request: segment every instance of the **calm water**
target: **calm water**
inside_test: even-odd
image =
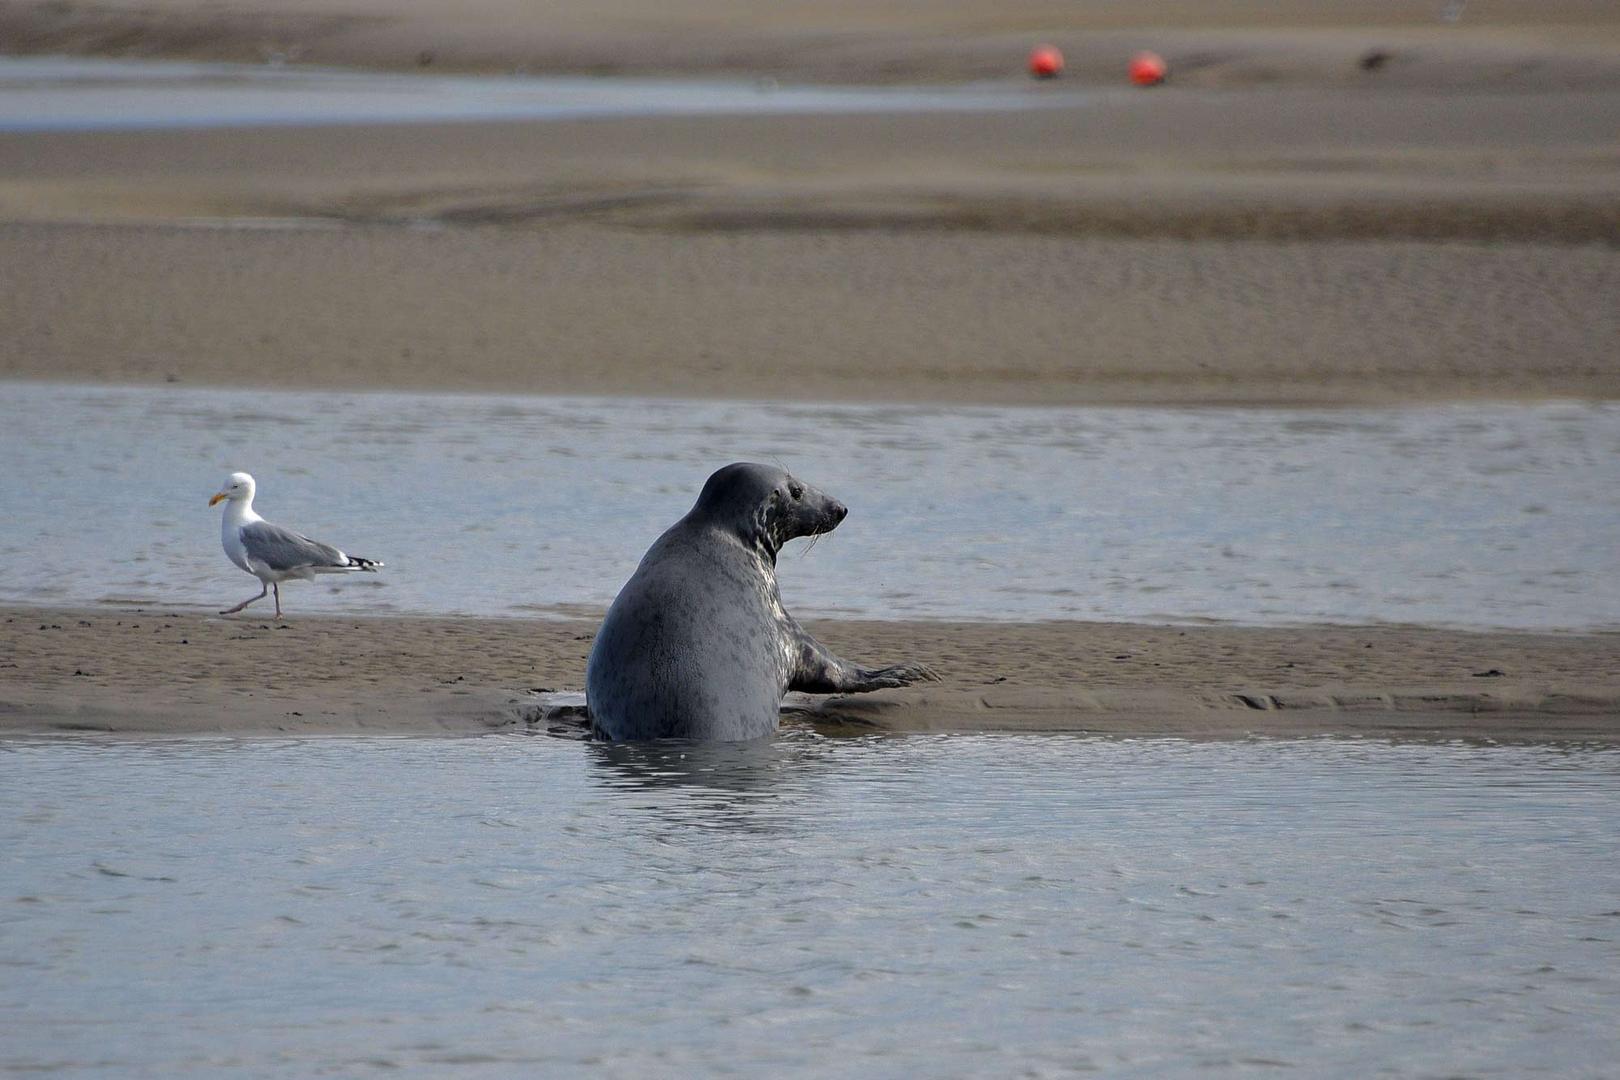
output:
[[[0,743],[0,1070],[94,1076],[532,1075],[543,1066],[603,1075],[1040,1076],[1099,1070],[1113,1076],[1611,1076],[1620,1045],[1620,754],[1612,750],[1306,741],[1203,743],[1008,736],[828,741],[796,734],[756,748],[616,748],[546,739]]]
[[[742,81],[564,77],[492,77],[360,72],[318,68],[56,57],[0,57],[0,131],[96,130],[321,124],[573,119],[622,116],[836,114],[933,111],[992,111],[1071,105],[1087,100],[1083,92],[1027,84],[924,89],[897,87],[786,87]]]
[[[710,470],[733,459],[778,460],[850,505],[850,519],[810,550],[800,541],[785,551],[779,571],[788,605],[803,614],[980,619],[1209,619],[1253,623],[1394,621],[1470,627],[1620,628],[1620,405],[1484,405],[1380,410],[1050,409],[769,405],[765,403],[96,388],[0,383],[0,602],[37,604],[162,603],[226,606],[256,592],[256,583],[226,562],[206,499],[235,467],[255,473],[264,515],[389,564],[383,573],[288,587],[289,610],[529,615],[604,608],[657,533],[687,510]]]

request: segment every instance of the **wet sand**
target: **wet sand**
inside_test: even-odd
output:
[[[753,398],[757,399],[1024,404],[1383,404],[1461,399],[1616,398],[1620,389],[1612,345],[1620,336],[1620,249],[1539,244],[1181,242],[889,231],[672,236],[573,226],[534,231],[461,230],[440,234],[377,228],[331,232],[227,232],[145,227],[0,226],[0,373],[14,377],[111,383]]]
[[[935,665],[944,677],[938,685],[839,698],[794,700],[785,719],[833,734],[897,731],[1038,731],[1191,736],[1306,735],[1620,741],[1620,635],[1537,635],[1458,632],[1406,627],[1269,629],[1076,623],[1012,624],[822,621],[811,628],[831,649],[860,660],[920,659]],[[0,731],[150,734],[474,734],[492,731],[579,732],[578,719],[548,707],[548,694],[580,690],[595,621],[300,617],[285,622],[160,609],[12,609],[0,610]]]
[[[1620,396],[1620,244],[1620,8],[1583,3],[1470,5],[1458,25],[1369,3],[1199,6],[1149,5],[815,5],[741,13],[713,2],[643,10],[630,0],[585,14],[492,2],[443,18],[429,6],[324,1],[212,10],[185,4],[108,4],[62,16],[58,5],[9,5],[16,47],[106,54],[242,58],[311,24],[302,59],[384,65],[434,50],[432,68],[525,70],[745,75],[861,82],[986,79],[1041,93],[1018,73],[1030,37],[1074,38],[1068,87],[1095,90],[1081,106],[1012,113],[678,118],[212,131],[0,135],[0,376],[113,382],[1000,403],[1315,404]],[[1170,86],[1139,92],[1119,85],[1123,56],[1147,40],[1162,46],[1178,72]],[[607,40],[626,58],[610,66],[593,52]]]

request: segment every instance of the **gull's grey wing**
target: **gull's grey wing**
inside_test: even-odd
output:
[[[240,534],[246,553],[250,559],[260,561],[274,571],[285,571],[305,567],[344,567],[350,564],[348,556],[333,546],[319,542],[267,521],[258,521],[242,527]]]

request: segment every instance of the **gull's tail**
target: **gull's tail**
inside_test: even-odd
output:
[[[383,562],[362,557],[349,555],[345,569],[358,570],[368,572],[375,572],[385,565]]]

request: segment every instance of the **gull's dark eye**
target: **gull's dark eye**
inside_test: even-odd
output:
[[[794,483],[790,485],[789,491],[792,498],[797,501],[803,496],[803,489],[801,485]]]

